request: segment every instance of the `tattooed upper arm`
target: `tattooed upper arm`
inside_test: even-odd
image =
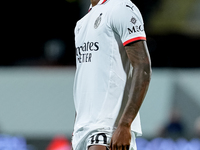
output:
[[[126,106],[120,119],[119,124],[126,125],[130,126],[132,122],[135,118],[141,106],[147,92],[151,77],[151,66],[150,59],[146,43],[145,41],[138,41],[136,42],[135,42],[125,46],[126,51],[127,53],[127,55],[133,67],[132,78],[129,94],[129,98],[127,102]]]
[[[125,46],[126,51],[129,59],[131,63],[133,66],[138,65],[143,65],[141,64],[146,65],[144,64],[148,65],[151,65],[150,58],[147,46],[146,41],[136,41],[138,42],[131,43]]]
[[[149,82],[151,77],[151,71],[152,73],[151,66],[151,62],[147,46],[146,41],[139,41],[130,44],[126,46],[125,47],[127,54],[128,57],[134,69],[134,73],[137,74],[146,81]]]

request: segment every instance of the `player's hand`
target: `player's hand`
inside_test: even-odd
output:
[[[129,150],[131,139],[131,132],[130,127],[122,126],[118,126],[116,130],[115,130],[111,139],[110,148],[110,150]]]

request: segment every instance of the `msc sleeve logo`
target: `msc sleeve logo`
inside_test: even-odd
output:
[[[132,17],[130,21],[133,25],[132,28],[127,28],[127,29],[129,33],[130,34],[138,32],[143,32],[144,30],[144,25],[136,25],[137,20],[135,19],[137,18]]]

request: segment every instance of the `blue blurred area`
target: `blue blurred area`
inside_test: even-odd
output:
[[[194,138],[190,140],[188,140],[184,138],[180,138],[176,140],[173,140],[169,138],[156,138],[149,140],[140,137],[136,139],[137,146],[137,150],[200,150],[200,139]],[[28,146],[26,140],[24,137],[18,136],[13,136],[0,134],[0,149],[3,150],[34,150],[37,148],[31,147],[29,144]],[[37,149],[41,149],[39,146]],[[48,147],[48,145],[45,146]],[[56,147],[55,150],[57,149]]]
[[[28,150],[27,148],[26,139],[20,136],[13,136],[0,134],[0,150]]]
[[[143,138],[137,138],[136,141],[138,150],[200,150],[200,139],[192,139],[189,141],[183,138],[178,139],[175,141],[169,138],[155,138],[149,141]]]

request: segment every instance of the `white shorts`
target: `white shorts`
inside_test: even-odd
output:
[[[109,147],[113,132],[114,131],[108,128],[101,128],[103,129],[99,129],[88,132],[87,133],[83,130],[80,131],[73,135],[72,140],[72,144],[73,150],[88,150],[89,147],[93,145],[101,145],[107,147],[109,150]],[[131,135],[132,136],[129,150],[137,150],[136,143],[135,139],[136,139],[135,133],[132,130]]]

